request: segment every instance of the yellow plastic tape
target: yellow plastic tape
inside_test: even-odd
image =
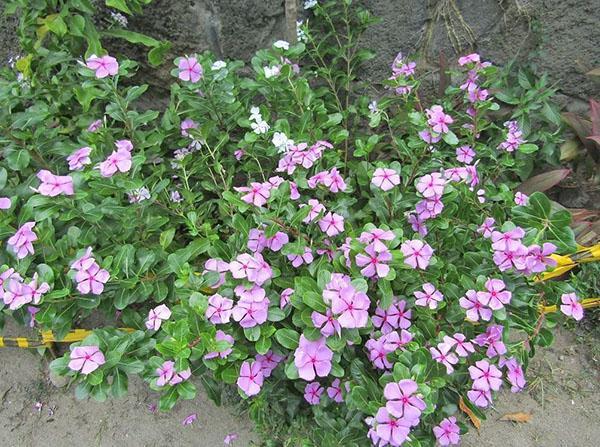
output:
[[[22,337],[0,337],[0,348],[7,347],[29,348],[50,347],[54,343],[71,343],[81,341],[91,334],[93,330],[80,329],[76,329],[71,331],[63,338],[59,340],[55,336],[52,331],[42,331],[40,334],[40,339],[29,339]],[[136,330],[132,328],[120,328],[118,329],[130,333]]]
[[[550,257],[557,262],[557,266],[551,271],[542,273],[537,281],[545,281],[560,276],[574,268],[580,264],[600,261],[600,244],[595,245],[590,247],[578,246],[578,250],[572,255],[562,255],[552,254]]]
[[[600,298],[589,298],[581,301],[582,306],[584,309],[588,309],[596,307],[600,307]],[[539,310],[540,308],[540,313],[553,313],[557,311],[558,307],[557,305],[545,306],[540,305]]]

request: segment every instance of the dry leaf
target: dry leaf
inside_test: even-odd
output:
[[[469,418],[477,430],[479,430],[481,426],[481,422],[480,420],[473,412],[464,402],[462,396],[459,399],[459,406],[460,410],[464,412]]]
[[[508,413],[504,415],[499,419],[502,421],[508,421],[522,423],[528,423],[532,420],[532,415],[529,413],[520,412],[517,412],[513,413]]]

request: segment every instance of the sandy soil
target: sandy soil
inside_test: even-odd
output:
[[[156,401],[156,395],[139,381],[131,381],[129,396],[104,403],[76,401],[71,390],[53,387],[48,381],[46,363],[35,352],[18,349],[0,349],[0,446],[23,447],[62,446],[66,445],[144,447],[173,446],[214,447],[222,446],[225,434],[235,432],[240,436],[234,446],[241,447],[256,445],[249,422],[233,415],[230,408],[215,406],[203,395],[193,401],[182,402],[171,414],[152,414],[147,407]],[[479,434],[475,431],[464,437],[463,447],[590,447],[598,444],[600,431],[600,373],[589,357],[589,348],[575,341],[573,334],[564,332],[559,333],[554,346],[538,354],[530,371],[530,390],[520,394],[503,393],[498,398]],[[525,424],[498,421],[503,414],[520,411],[532,414],[532,422]],[[196,413],[199,419],[191,425],[182,427],[182,420],[191,413]],[[44,403],[40,412],[34,406],[36,402]]]

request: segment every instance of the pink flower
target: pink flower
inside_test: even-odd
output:
[[[479,63],[480,61],[480,57],[477,53],[473,53],[468,55],[460,57],[458,60],[459,65],[462,66],[472,63]]]
[[[414,231],[418,232],[422,237],[424,237],[428,234],[428,230],[425,224],[424,225],[425,219],[420,216],[414,214],[410,214],[408,217],[408,223],[410,223],[413,230]]]
[[[188,130],[193,129],[197,129],[199,125],[198,123],[189,118],[187,118],[180,124],[181,134],[182,136],[187,137],[189,136]]]
[[[264,378],[270,377],[273,370],[280,364],[284,357],[273,352],[270,350],[264,355],[257,354],[256,359],[261,364],[261,368]]]
[[[416,187],[417,191],[422,194],[426,198],[430,198],[436,196],[442,196],[444,192],[446,181],[439,172],[435,172],[430,174],[427,174],[419,178]]]
[[[334,213],[328,212],[318,223],[321,230],[331,237],[339,234],[344,231],[344,219],[341,215]]]
[[[16,255],[17,259],[23,259],[29,254],[33,255],[35,253],[32,243],[38,239],[37,235],[33,231],[33,227],[37,224],[34,222],[27,222],[22,225],[12,237],[8,239],[7,244],[10,249]]]
[[[394,233],[391,231],[376,228],[368,231],[364,231],[360,234],[359,241],[365,244],[372,244],[376,252],[380,252],[389,250],[383,241],[392,241],[395,237]]]
[[[393,169],[379,168],[375,170],[372,178],[371,183],[384,191],[388,191],[394,187],[400,184],[400,175]]]
[[[264,260],[263,256],[259,253],[255,253],[255,254],[250,260],[247,271],[247,279],[252,282],[259,286],[263,284],[271,278],[272,278],[273,274],[272,270],[269,264]]]
[[[390,270],[389,266],[387,265],[392,259],[391,253],[386,249],[378,253],[376,251],[374,245],[370,244],[365,249],[365,254],[360,253],[356,257],[356,264],[360,267],[365,267],[361,270],[361,274],[366,277],[372,277],[376,276],[379,278],[385,278],[388,274]]]
[[[325,303],[329,304],[333,301],[331,300],[340,298],[341,294],[341,290],[346,287],[350,286],[351,278],[347,275],[340,273],[332,273],[330,282],[326,284],[323,293],[323,299]]]
[[[299,377],[307,381],[313,381],[316,375],[320,377],[325,377],[330,373],[332,366],[331,361],[333,357],[333,353],[326,344],[325,338],[321,338],[315,341],[311,341],[305,338],[303,334],[300,337],[299,344],[294,353],[294,363],[299,372]]]
[[[492,402],[492,398],[491,393],[489,389],[483,389],[473,388],[466,393],[470,401],[475,405],[479,407],[485,408]]]
[[[91,163],[90,154],[93,148],[89,147],[83,147],[78,149],[66,158],[69,163],[69,170],[82,170],[86,164],[87,165]]]
[[[486,218],[483,223],[478,229],[477,232],[481,234],[485,238],[490,238],[492,235],[494,231],[494,227],[495,221],[493,218]]]
[[[173,376],[169,382],[169,385],[173,386],[183,382],[187,380],[191,377],[191,370],[192,369],[188,368],[184,370],[179,372],[174,372]]]
[[[296,200],[300,198],[300,194],[296,182],[291,181],[289,182],[290,190],[290,199],[292,200]]]
[[[492,390],[496,391],[499,390],[502,384],[502,374],[499,369],[485,360],[480,360],[468,368],[470,376],[473,381],[473,388],[481,390]]]
[[[295,290],[291,288],[287,288],[281,292],[280,297],[280,308],[283,309],[289,305],[291,297]]]
[[[281,232],[277,232],[276,234],[271,237],[266,239],[266,246],[271,250],[275,252],[279,251],[284,246],[289,242],[289,236],[285,233]]]
[[[244,253],[237,256],[235,260],[229,263],[229,270],[232,274],[233,278],[240,279],[247,278],[250,267],[251,262],[253,261],[253,257],[248,254]]]
[[[249,204],[253,204],[256,206],[261,207],[266,204],[270,196],[270,191],[271,185],[257,182],[252,182],[250,187],[235,187],[234,189],[239,192],[243,192],[247,193],[240,198],[244,201]]]
[[[456,353],[461,357],[467,357],[470,353],[474,353],[475,349],[472,343],[466,340],[465,334],[460,333],[456,333],[451,337],[447,335],[443,337],[443,343],[450,348],[454,347]]]
[[[381,328],[382,334],[387,334],[399,328],[406,329],[411,326],[411,311],[409,310],[405,311],[406,302],[402,300],[396,303],[392,303],[387,309],[383,309],[378,306],[375,311],[375,315],[371,317],[373,324],[376,328]]]
[[[90,124],[87,129],[90,132],[94,132],[98,131],[101,127],[103,123],[104,122],[100,119],[96,120],[91,123]]]
[[[478,300],[484,305],[489,307],[494,310],[499,310],[505,305],[510,303],[512,296],[511,292],[505,289],[506,287],[504,282],[499,279],[491,279],[491,278],[486,281],[485,285],[487,292],[478,292]]]
[[[442,301],[444,297],[431,283],[426,283],[422,285],[423,292],[419,291],[415,291],[414,294],[416,298],[415,305],[423,306],[424,307],[428,307],[432,310],[437,308],[438,303]]]
[[[341,337],[341,327],[339,323],[335,318],[331,310],[327,308],[326,314],[324,315],[317,312],[313,311],[311,315],[311,320],[315,328],[320,329],[321,334],[325,337],[329,337],[336,333]]]
[[[376,431],[377,436],[388,443],[392,446],[397,447],[401,446],[408,437],[410,430],[410,422],[403,418],[398,419],[391,416],[386,408],[387,407],[381,407],[376,414],[376,420],[377,424]],[[385,445],[387,444],[381,443],[379,445]]]
[[[84,264],[88,259],[92,258],[92,247],[87,247],[85,252],[84,255],[73,262],[70,267],[73,269],[78,270],[82,270]]]
[[[303,222],[308,224],[318,217],[319,213],[324,213],[326,210],[324,206],[316,199],[308,199],[308,205],[310,206],[310,210],[307,216],[303,220]],[[301,203],[300,207],[307,206],[307,205]]]
[[[473,290],[468,290],[465,295],[459,299],[459,303],[461,307],[467,310],[466,315],[469,320],[474,322],[478,321],[480,317],[486,321],[490,321],[492,314],[492,310],[486,307],[482,302],[479,297],[479,293]]]
[[[504,271],[512,269],[519,271],[524,271],[527,267],[527,260],[528,248],[519,242],[513,244],[508,248],[494,252],[493,259],[494,262],[498,267],[500,271]]]
[[[269,299],[263,295],[262,298],[255,296],[245,296],[240,299],[235,307],[233,308],[232,313],[234,320],[239,322],[242,328],[250,328],[264,323],[267,319],[269,303],[270,303]]]
[[[3,295],[5,291],[4,286],[12,279],[16,280],[18,282],[23,282],[21,277],[18,273],[17,274],[13,268],[10,268],[0,274],[0,296],[2,296]]]
[[[119,172],[124,173],[130,170],[132,165],[131,152],[126,150],[118,150],[112,152],[107,158],[106,160],[99,164],[98,168],[100,169],[100,172],[103,177],[112,177],[115,173]]]
[[[516,393],[521,391],[525,388],[526,382],[522,366],[515,358],[511,358],[507,359],[501,359],[498,366],[506,367],[507,371],[507,378],[511,385],[511,392]]]
[[[433,254],[433,249],[426,243],[420,240],[407,240],[401,244],[401,251],[404,256],[404,263],[414,268],[426,269]]]
[[[385,335],[375,339],[370,339],[365,343],[365,347],[369,350],[368,356],[370,360],[376,368],[384,370],[393,368],[393,364],[387,359],[387,354],[394,352],[390,349],[391,345],[387,344],[386,346],[387,338]]]
[[[514,201],[516,205],[520,206],[524,206],[528,205],[529,199],[527,195],[520,192],[517,192],[515,195]]]
[[[406,330],[402,329],[399,334],[397,331],[388,333],[384,337],[384,349],[389,352],[393,352],[399,349],[404,350],[404,346],[409,343],[413,339],[413,335]]]
[[[475,151],[469,146],[462,146],[458,148],[457,147],[456,152],[457,160],[461,163],[470,164],[473,159],[475,155]]]
[[[80,372],[85,375],[89,374],[105,363],[105,358],[98,346],[79,346],[75,347],[71,345],[70,359],[68,366],[71,370]]]
[[[361,328],[366,326],[369,318],[368,310],[370,305],[370,301],[367,295],[363,292],[358,291],[350,285],[341,289],[339,296],[332,298],[332,310],[334,314],[338,314],[338,321],[342,328]]]
[[[420,138],[424,141],[429,144],[433,144],[438,143],[441,139],[441,137],[437,135],[432,134],[429,130],[423,130],[419,132],[419,134]]]
[[[82,269],[78,271],[75,276],[75,279],[77,283],[77,290],[84,294],[93,293],[91,294],[99,295],[104,291],[104,284],[108,281],[110,276],[108,271],[100,268],[93,258],[90,258],[82,263]]]
[[[214,324],[224,324],[229,322],[231,316],[233,305],[233,300],[223,297],[219,294],[215,294],[208,298],[208,306],[206,311],[205,316],[208,320]]]
[[[87,59],[86,63],[86,67],[94,71],[96,78],[100,79],[104,78],[108,76],[113,76],[118,73],[119,65],[117,61],[114,57],[107,55],[100,57],[92,55]]]
[[[28,303],[32,302],[33,298],[33,290],[26,284],[22,283],[20,277],[13,276],[8,282],[8,286],[4,288],[3,300],[5,305],[8,305],[11,310],[16,310]]]
[[[42,195],[50,197],[54,197],[62,194],[67,195],[74,195],[73,186],[73,179],[69,176],[57,176],[46,170],[42,170],[38,172],[37,177],[41,182],[40,186],[35,191],[39,192]]]
[[[441,446],[456,445],[460,444],[460,429],[456,422],[456,417],[444,418],[439,425],[433,428],[433,432],[438,442]]]
[[[292,266],[296,268],[300,267],[303,264],[309,264],[313,262],[314,258],[312,251],[309,247],[304,247],[304,253],[300,255],[294,254],[288,254],[287,257],[292,263]]]
[[[447,344],[441,343],[437,345],[437,349],[433,347],[429,348],[432,358],[439,363],[442,363],[446,368],[447,374],[451,374],[454,370],[453,365],[459,361],[455,354],[450,352],[450,348]]]
[[[528,247],[528,252],[526,260],[528,270],[533,273],[540,273],[545,271],[549,267],[553,268],[557,266],[557,262],[549,256],[556,251],[557,247],[551,243],[543,243],[542,248],[538,245],[532,245]]]
[[[450,116],[444,113],[442,106],[438,105],[433,105],[430,109],[426,109],[426,114],[428,118],[428,123],[431,127],[434,132],[440,134],[449,132],[448,125],[453,123],[454,121]]]
[[[225,342],[229,344],[229,347],[219,352],[215,351],[207,353],[203,358],[208,360],[219,357],[221,358],[225,358],[233,351],[231,347],[233,346],[235,342],[234,338],[230,335],[226,333],[221,330],[217,330],[215,334],[215,340],[218,342]]]
[[[331,192],[336,193],[340,191],[346,191],[346,184],[336,168],[332,168],[329,172],[328,176],[324,179],[323,184],[330,189]]]
[[[28,305],[27,310],[30,315],[30,321],[29,326],[30,328],[34,328],[36,323],[36,314],[42,309],[37,308],[33,306],[29,306]]]
[[[327,393],[330,399],[337,403],[342,403],[344,400],[342,394],[342,390],[339,377],[332,382],[332,384],[327,389]]]
[[[133,149],[133,145],[131,141],[130,140],[122,139],[124,140],[119,140],[115,141],[115,145],[117,149],[117,151],[124,151],[131,152]]]
[[[263,384],[264,379],[262,370],[261,363],[257,361],[250,362],[248,361],[244,361],[241,366],[239,375],[237,382],[238,387],[249,397],[253,396],[259,393]]]
[[[230,433],[226,435],[224,439],[224,445],[228,445],[226,446],[232,445],[235,440],[237,440],[238,436],[236,433]]]
[[[584,312],[582,305],[579,303],[578,298],[575,293],[561,294],[561,302],[563,303],[560,307],[561,312],[566,315],[573,317],[577,322],[583,318]]]
[[[12,205],[11,199],[7,197],[0,197],[0,210],[3,210],[10,209]]]
[[[146,323],[146,327],[150,330],[156,331],[160,329],[162,322],[168,320],[171,315],[171,311],[167,306],[163,304],[156,307],[150,310]]]
[[[202,273],[209,272],[214,272],[219,273],[219,278],[217,282],[210,285],[211,288],[216,289],[224,283],[226,278],[226,274],[230,269],[229,263],[226,262],[221,259],[217,258],[211,258],[206,261],[204,265],[205,271]]]
[[[304,397],[307,402],[311,405],[318,405],[320,402],[322,393],[324,392],[324,388],[317,382],[313,382],[306,385],[304,392]]]
[[[245,154],[245,151],[242,149],[238,149],[234,151],[234,156],[238,161],[242,159],[242,158]]]
[[[182,425],[185,426],[190,425],[196,421],[197,419],[197,414],[195,413],[193,413],[189,415],[182,421]]]
[[[203,71],[202,67],[198,62],[196,57],[181,57],[178,63],[179,74],[178,75],[179,79],[185,81],[189,81],[193,83],[197,82],[201,79],[203,75]]]

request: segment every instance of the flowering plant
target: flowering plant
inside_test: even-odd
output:
[[[506,118],[499,126],[491,115],[500,108],[488,88],[498,70],[475,53],[460,58],[454,76],[461,84],[428,104],[420,95],[416,63],[398,53],[376,101],[356,81],[356,69],[374,54],[353,49],[359,36],[374,19],[364,10],[354,14],[347,0],[339,11],[333,2],[315,5],[316,29],[304,25],[297,45],[281,41],[255,55],[249,75],[240,61],[216,61],[210,53],[185,55],[174,61],[170,103],[162,113],[134,107],[148,86],[121,86],[139,68],[135,62],[97,53],[83,58],[69,54],[25,82],[6,69],[0,81],[0,92],[7,105],[0,113],[4,154],[0,167],[1,215],[0,291],[8,314],[63,336],[80,319],[102,310],[108,323],[51,364],[52,369],[77,380],[77,396],[101,399],[126,393],[128,374],[140,374],[160,396],[160,409],[169,410],[181,399],[193,399],[197,391],[192,376],[198,377],[213,398],[220,399],[219,383],[235,385],[256,418],[273,395],[284,397],[290,412],[313,413],[317,426],[311,439],[324,445],[406,445],[457,444],[467,427],[458,413],[458,403],[479,417],[503,385],[519,392],[526,385],[524,371],[536,345],[549,346],[558,316],[540,314],[539,305],[558,305],[564,314],[581,319],[582,307],[569,284],[539,281],[539,274],[557,265],[552,255],[575,250],[569,212],[556,210],[544,194],[514,195],[515,174],[538,148],[517,122]],[[55,98],[55,75],[82,86],[79,95]],[[339,20],[347,25],[345,37],[334,34]],[[42,52],[32,61],[48,62]],[[334,31],[315,35],[324,26]]]

